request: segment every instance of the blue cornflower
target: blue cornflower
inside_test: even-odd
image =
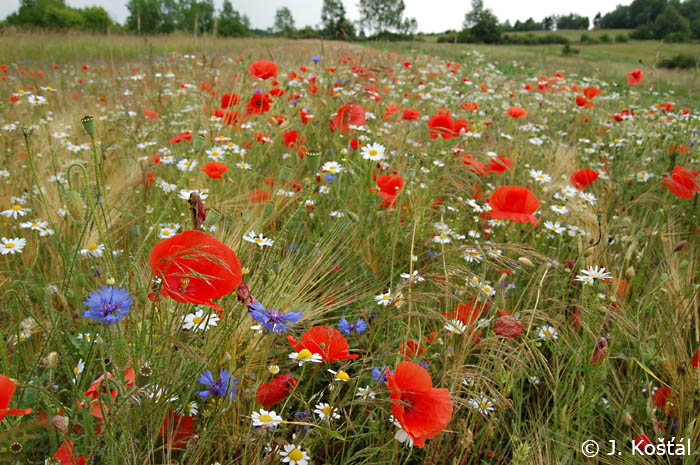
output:
[[[221,369],[219,375],[219,380],[215,381],[211,372],[207,370],[197,379],[203,386],[209,386],[209,389],[198,392],[198,395],[205,399],[211,394],[218,396],[225,396],[229,388],[229,384],[231,384],[231,390],[230,397],[233,401],[237,387],[237,378],[232,378],[229,372],[225,369]]]
[[[379,383],[388,381],[387,380],[386,375],[386,370],[387,368],[382,369],[378,368],[373,368],[371,372],[372,376],[374,380],[379,382]],[[393,373],[390,369],[389,371],[393,376]]]
[[[256,301],[248,307],[249,312],[254,320],[262,324],[265,329],[279,335],[286,331],[291,325],[297,322],[302,318],[303,314],[301,311],[297,312],[282,313],[280,310],[267,310],[261,303]]]
[[[339,322],[337,326],[340,330],[340,331],[346,335],[349,335],[352,330],[355,330],[359,335],[368,328],[367,324],[362,318],[358,318],[357,323],[351,323],[347,321],[345,317],[342,317]]]
[[[317,56],[312,56],[311,59],[312,62],[317,63],[321,61],[321,57]]]
[[[90,308],[84,312],[83,317],[88,318],[107,324],[112,324],[119,321],[128,313],[132,311],[128,308],[134,303],[130,293],[125,289],[121,289],[116,286],[108,286],[104,285],[103,288],[90,292],[83,304]]]
[[[337,181],[338,177],[335,175],[329,174],[329,173],[325,175],[325,178],[326,182],[333,182]]]
[[[252,93],[253,92],[255,94],[263,94],[263,90],[259,89],[253,89]]]
[[[299,102],[299,100],[295,98],[291,100],[290,103],[294,105],[298,104]]]

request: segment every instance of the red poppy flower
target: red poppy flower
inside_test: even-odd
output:
[[[597,180],[600,174],[597,171],[589,169],[584,169],[574,172],[570,177],[570,181],[574,187],[580,190],[585,189],[589,185]]]
[[[398,364],[393,375],[387,368],[386,373],[387,379],[386,383],[390,390],[391,406],[394,417],[418,448],[424,448],[426,440],[433,438],[445,429],[450,422],[453,410],[453,404],[448,390],[444,388],[434,388],[428,371],[415,362],[405,361]]]
[[[211,300],[225,296],[238,287],[242,278],[241,265],[234,251],[218,240],[202,232],[194,230],[188,230],[159,242],[153,247],[150,257],[150,263],[153,274],[162,280],[161,291],[162,296],[170,297],[179,302],[210,306],[218,311],[220,316],[223,310]]]
[[[664,386],[657,389],[652,396],[652,402],[657,408],[665,410],[669,401],[670,401],[672,396],[672,390],[668,387]],[[668,414],[671,415],[671,411],[669,408]]]
[[[182,142],[183,140],[187,140],[188,141],[192,140],[192,136],[190,132],[191,131],[185,131],[173,137],[170,141],[171,144],[174,144]]]
[[[201,170],[203,172],[213,179],[223,179],[222,175],[230,170],[225,163],[213,161],[205,164]]]
[[[696,351],[696,353],[691,362],[691,364],[692,366],[697,368],[699,367],[700,357],[700,349],[699,347]]]
[[[642,70],[638,69],[636,69],[627,74],[628,79],[627,81],[629,85],[634,85],[638,84],[642,82],[643,74]]]
[[[59,460],[61,465],[85,465],[86,459],[82,456],[77,456],[74,451],[74,444],[71,438],[67,438],[61,445],[53,457]]]
[[[366,122],[365,111],[361,105],[357,104],[351,104],[349,105],[345,105],[340,107],[335,117],[330,122],[330,129],[332,133],[337,129],[343,133],[347,133],[351,132],[350,125],[358,127],[360,126],[364,126]]]
[[[306,349],[313,353],[320,354],[325,362],[331,362],[358,358],[358,354],[348,354],[349,347],[348,343],[344,336],[336,329],[325,326],[315,326],[306,331],[298,342],[293,336],[287,336],[288,341],[297,352]]]
[[[507,219],[519,223],[530,222],[534,228],[538,220],[532,215],[539,207],[540,202],[534,194],[526,188],[521,186],[501,186],[486,200],[493,209],[485,213],[488,216],[495,219]]]
[[[637,436],[634,440],[634,443],[639,450],[643,451],[646,446],[649,445],[653,445],[650,439],[647,435],[639,435],[641,436]]]
[[[431,116],[428,121],[429,137],[436,140],[439,136],[446,140],[450,139],[456,136],[457,132],[455,127],[455,123],[450,114],[449,110],[441,108],[436,115]]]
[[[270,109],[271,100],[267,94],[254,93],[250,100],[246,106],[246,116],[251,115],[259,115],[268,112]]]
[[[598,88],[593,86],[589,86],[584,88],[583,92],[584,96],[590,100],[591,100],[596,96],[602,93],[602,91]]]
[[[179,415],[171,410],[168,413],[158,433],[158,437],[167,436],[165,443],[168,449],[181,449],[185,447],[189,441],[196,433],[194,418],[190,416]]]
[[[239,104],[241,102],[241,98],[238,94],[234,93],[227,93],[221,96],[221,109],[225,109],[231,106]]]
[[[399,352],[404,355],[406,359],[412,359],[415,357],[420,357],[424,352],[424,348],[420,346],[419,342],[415,340],[407,340],[409,341],[402,342],[400,347]]]
[[[464,155],[462,158],[462,163],[467,166],[470,171],[480,177],[485,176],[487,172],[486,168],[483,163],[475,159],[470,155]]]
[[[30,413],[32,409],[8,409],[10,401],[16,391],[16,387],[13,381],[11,381],[6,375],[0,375],[0,422],[6,415],[17,416],[22,416]]]
[[[385,110],[383,117],[384,120],[387,121],[390,119],[392,115],[401,111],[398,106],[397,107],[395,102],[392,102],[389,107]]]
[[[291,130],[283,133],[283,137],[284,143],[287,148],[295,148],[302,159],[306,152],[306,148],[302,146],[306,140],[306,136],[303,134],[299,134],[297,130]]]
[[[520,321],[515,317],[511,315],[504,315],[499,317],[496,321],[494,325],[494,333],[499,336],[507,338],[515,338],[519,336],[524,331],[524,327]]]
[[[606,338],[600,337],[597,343],[593,354],[590,362],[592,366],[596,366],[601,364],[607,354],[608,350],[608,343]]]
[[[401,120],[406,121],[410,121],[419,119],[420,115],[419,111],[415,109],[406,109],[402,110],[402,115]]]
[[[700,173],[691,171],[683,166],[675,166],[670,177],[665,175],[660,185],[660,188],[666,186],[671,192],[675,196],[682,199],[689,199],[694,197],[696,192],[700,191],[698,180],[698,176]]]
[[[271,200],[272,196],[269,192],[263,189],[253,189],[249,194],[249,199],[250,203],[263,203],[267,202]]]
[[[578,95],[576,97],[576,102],[577,106],[584,106],[589,108],[594,106],[589,100],[582,96]]]
[[[527,113],[524,108],[523,108],[519,106],[510,106],[508,110],[507,111],[508,115],[515,119],[528,116],[527,115]]]
[[[495,158],[489,160],[488,168],[487,172],[491,172],[501,174],[512,167],[513,163],[512,161],[500,155]]]
[[[275,377],[272,381],[264,383],[259,387],[256,393],[256,403],[265,407],[265,408],[269,408],[275,404],[288,396],[290,392],[294,390],[299,380],[291,375],[286,374]]]
[[[271,61],[263,60],[252,62],[248,69],[248,71],[250,76],[255,79],[261,79],[266,80],[271,77],[277,77],[278,68],[277,64]]]
[[[382,175],[377,178],[377,185],[380,190],[377,194],[384,200],[380,205],[387,208],[395,205],[397,196],[402,189],[404,182],[403,178],[398,175]]]
[[[143,113],[148,119],[153,120],[157,119],[159,118],[159,114],[154,111],[147,109],[142,109]]]

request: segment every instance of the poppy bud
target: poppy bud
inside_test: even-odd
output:
[[[271,203],[267,203],[264,209],[262,216],[264,218],[270,215],[274,210],[274,208],[272,204]]]
[[[534,265],[531,260],[525,257],[521,257],[517,260],[524,266],[529,267],[533,267]]]
[[[221,216],[217,214],[217,213],[213,211],[209,211],[206,216],[206,218],[203,224],[207,226],[215,224],[221,219]]]
[[[81,120],[84,129],[92,139],[95,135],[95,125],[94,118],[91,116],[85,115]]]
[[[289,178],[291,174],[291,168],[287,166],[283,166],[280,170],[278,176],[280,183],[282,183],[286,182]]]
[[[117,367],[121,368],[125,368],[129,363],[131,359],[131,356],[128,344],[124,338],[115,338],[112,344],[113,359]]]
[[[190,205],[190,209],[193,216],[193,229],[197,230],[200,228],[206,219],[206,211],[200,196],[195,192],[191,192],[188,201]]]
[[[225,364],[229,364],[232,360],[232,358],[231,354],[227,351],[224,353],[223,360]]]
[[[634,277],[636,273],[634,268],[632,265],[625,270],[625,276],[629,279],[633,278]]]
[[[687,240],[683,240],[676,245],[673,251],[674,251],[674,253],[679,251],[683,249],[687,244]]]
[[[50,302],[51,307],[58,311],[62,311],[69,307],[66,299],[64,295],[60,292],[56,286],[50,285],[45,290],[44,295],[46,300]]]
[[[51,423],[58,431],[62,433],[66,433],[68,429],[69,422],[68,418],[64,416],[57,415],[52,417]]]
[[[66,193],[66,205],[69,213],[72,218],[78,223],[82,223],[84,219],[86,210],[85,205],[82,198],[79,193],[73,190],[68,190]]]
[[[238,286],[237,291],[237,299],[242,303],[246,302],[250,294],[250,290],[247,284],[246,283],[242,283]]]
[[[633,421],[633,417],[632,416],[629,412],[625,412],[625,413],[623,416],[623,421],[626,426],[631,426]]]
[[[200,135],[196,135],[193,139],[193,148],[196,154],[197,153],[198,153],[204,148],[205,144],[205,139],[201,136]]]

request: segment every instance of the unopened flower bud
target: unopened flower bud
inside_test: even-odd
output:
[[[279,181],[282,183],[286,182],[289,178],[292,170],[287,166],[283,166],[280,170],[278,177]]]
[[[526,257],[521,257],[517,259],[522,265],[528,267],[532,267],[534,266],[531,260]]]
[[[205,145],[205,140],[202,136],[198,135],[195,135],[193,139],[193,148],[195,153],[199,153],[204,147]]]
[[[69,213],[72,219],[78,223],[82,223],[85,217],[85,213],[86,209],[82,198],[79,193],[73,190],[68,190],[66,193],[66,205]]]
[[[52,367],[56,366],[59,358],[58,353],[54,351],[55,352],[51,352],[46,356],[45,361],[47,367]]]
[[[674,253],[679,251],[683,249],[687,244],[687,240],[684,240],[680,242],[674,247]]]
[[[636,273],[634,268],[632,265],[625,270],[625,276],[629,279],[633,278],[634,277]]]
[[[54,427],[60,432],[65,434],[68,430],[69,423],[69,419],[64,416],[57,415],[52,417],[51,422]]]
[[[232,361],[232,357],[230,353],[228,352],[229,351],[225,352],[223,357],[224,363],[228,364]]]

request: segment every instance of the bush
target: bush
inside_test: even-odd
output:
[[[530,45],[553,44],[568,44],[571,42],[566,37],[556,34],[549,34],[541,36],[537,36],[532,33],[528,33],[524,34],[518,34],[504,35],[503,39],[505,43],[520,45]]]
[[[561,52],[563,56],[568,56],[575,55],[580,53],[580,50],[571,47],[570,44],[567,44],[563,47]]]
[[[605,33],[600,36],[599,39],[601,43],[612,43],[613,40],[609,34]]]
[[[547,34],[539,37],[539,42],[542,44],[570,44],[570,40],[563,36],[556,34]]]
[[[684,54],[679,54],[672,58],[663,59],[659,62],[659,66],[664,68],[671,69],[690,69],[695,68],[697,63],[700,61],[700,57]]]
[[[456,32],[452,34],[447,34],[439,36],[437,40],[437,43],[454,43],[456,40],[457,36]]]
[[[653,39],[653,33],[650,27],[646,25],[639,25],[635,30],[630,33],[630,38],[636,40],[649,40]]]
[[[690,38],[686,33],[682,32],[678,31],[680,32],[673,32],[668,34],[664,37],[664,41],[674,43],[679,43],[686,42],[690,40]]]
[[[598,40],[586,33],[582,33],[580,38],[580,42],[584,44],[593,44],[598,43]]]
[[[626,34],[620,33],[621,34],[617,34],[615,38],[615,42],[620,43],[624,43],[629,42],[629,38]]]

